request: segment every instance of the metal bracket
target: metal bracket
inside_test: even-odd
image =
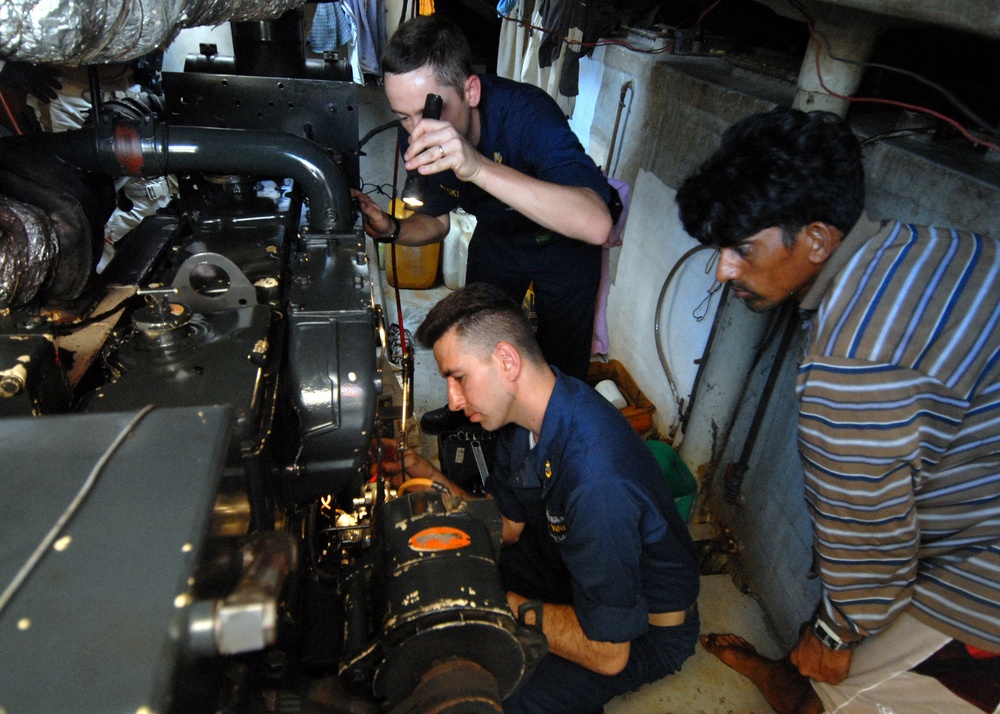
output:
[[[177,301],[186,305],[195,312],[211,312],[219,310],[246,307],[256,305],[258,301],[255,288],[237,265],[228,258],[217,253],[205,252],[191,256],[180,266],[172,286],[177,289]],[[216,294],[201,291],[191,282],[192,274],[202,266],[208,266],[224,273],[229,280],[224,290]]]

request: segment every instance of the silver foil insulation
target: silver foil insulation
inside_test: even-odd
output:
[[[302,5],[303,0],[139,0],[3,0],[0,4],[0,56],[8,60],[69,65],[80,65],[130,61],[167,46],[181,29],[205,25],[216,25],[226,21],[262,21],[276,18],[288,10]]]
[[[51,223],[46,213],[37,207],[5,197],[0,195],[0,308],[27,303],[34,297],[50,276],[58,258],[58,243]]]

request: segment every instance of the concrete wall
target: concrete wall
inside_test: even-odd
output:
[[[712,151],[724,129],[743,116],[792,100],[794,86],[748,73],[715,59],[636,54],[619,47],[605,47],[583,62],[600,65],[597,107],[587,138],[590,153],[601,166],[606,165],[623,83],[633,82],[620,118],[610,173],[631,185],[633,197],[622,248],[616,249],[609,309],[611,356],[623,362],[658,409],[653,419],[661,436],[675,435],[677,445],[691,437],[700,443],[687,461],[697,470],[710,461],[712,439],[705,443],[705,429],[678,431],[678,416],[687,411],[697,371],[721,297],[714,282],[714,264],[710,252],[689,253],[698,245],[681,227],[673,201],[677,185]],[[709,385],[714,400],[731,401],[742,389],[742,383],[713,384]],[[749,340],[762,331],[764,322],[752,320],[745,327]],[[730,357],[737,366],[745,349],[740,339]],[[728,423],[715,423],[715,435],[728,431]],[[666,285],[668,275],[683,256],[684,260]],[[577,133],[584,131],[574,116]],[[594,77],[598,74],[590,69],[585,76]]]

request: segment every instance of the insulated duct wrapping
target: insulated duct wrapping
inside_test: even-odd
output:
[[[226,21],[258,21],[275,19],[288,10],[302,5],[304,0],[0,0],[0,57],[11,60],[39,63],[53,63],[73,66],[80,65],[130,61],[167,46],[181,29],[204,25],[216,25]]]
[[[46,214],[38,208],[0,195],[0,309],[29,302],[48,278],[53,265],[58,257],[58,244]]]
[[[32,138],[26,137],[21,140],[7,139],[0,146],[0,194],[8,211],[0,223],[0,261],[6,270],[12,271],[17,285],[0,280],[0,305],[28,303],[34,297],[71,300],[80,296],[102,252],[105,225],[115,205],[115,193],[112,179],[106,176],[88,175],[73,168],[43,149],[31,147]],[[35,257],[28,265],[32,276],[21,276],[25,266],[21,262],[26,252]],[[37,226],[39,219],[23,215],[28,209],[40,215],[43,228]],[[58,136],[63,133],[43,134],[37,137]]]

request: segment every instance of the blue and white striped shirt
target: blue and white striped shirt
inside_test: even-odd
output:
[[[1000,242],[980,235],[890,222],[883,226],[864,219],[845,238],[801,303],[809,332],[798,377],[800,408],[798,438],[823,590],[823,616],[850,640],[879,632],[904,610],[957,640],[1000,652],[1000,331]]]

